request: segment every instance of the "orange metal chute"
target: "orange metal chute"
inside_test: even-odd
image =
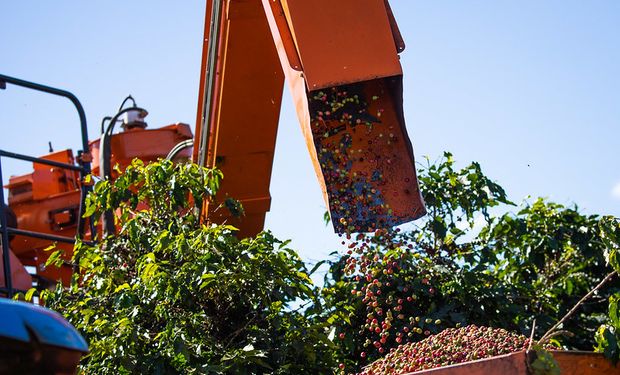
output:
[[[402,104],[402,72],[397,53],[405,48],[387,2],[383,0],[318,0],[310,2],[301,0],[262,0],[285,73],[293,94],[299,119],[331,216],[336,232],[361,232],[408,222],[424,215],[425,211],[417,181],[412,147],[405,126]],[[295,45],[295,51],[290,51],[290,45]]]
[[[292,38],[303,70],[303,75],[308,91],[312,91],[389,76],[402,75],[402,70],[397,54],[389,17],[383,0],[315,0],[311,1],[297,0],[262,1],[274,17],[285,17],[289,30],[277,28],[273,37]],[[289,61],[283,61],[283,66],[290,66]],[[281,10],[284,14],[276,14],[276,10]]]

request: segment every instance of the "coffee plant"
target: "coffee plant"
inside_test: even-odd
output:
[[[101,181],[95,187],[95,194],[88,196],[86,215],[97,219],[107,210],[113,210],[119,229],[116,235],[105,237],[94,247],[79,242],[72,257],[81,270],[68,289],[58,288],[41,296],[47,306],[60,312],[82,333],[89,343],[90,351],[83,359],[80,370],[85,373],[109,374],[236,373],[325,373],[335,365],[332,358],[334,347],[324,324],[312,322],[301,305],[317,301],[317,295],[304,264],[295,252],[266,231],[253,238],[239,240],[234,237],[235,228],[225,225],[201,224],[196,208],[215,194],[222,176],[219,171],[194,165],[175,165],[165,160],[144,166],[139,160],[135,162],[113,182]]]
[[[620,292],[617,292],[609,297],[608,312],[608,321],[604,324],[600,326],[596,333],[596,341],[597,345],[596,350],[605,354],[613,363],[617,363],[620,358]],[[600,227],[603,241],[606,246],[606,251],[605,255],[609,263],[613,268],[617,276],[620,271],[620,220],[612,217],[604,217],[600,224]]]
[[[323,295],[326,311],[339,311],[341,318],[338,333],[342,367],[347,371],[358,371],[364,366],[402,344],[419,341],[446,328],[471,324],[503,328],[529,336],[533,327],[538,339],[577,303],[581,297],[601,281],[609,271],[604,255],[605,246],[598,229],[600,218],[594,215],[582,215],[577,209],[539,199],[524,203],[515,214],[509,211],[517,207],[508,199],[503,188],[485,176],[477,162],[456,171],[451,154],[447,153],[438,163],[429,163],[419,171],[422,190],[429,214],[416,225],[389,230],[378,230],[370,235],[347,234],[342,238],[346,250],[330,263],[330,271],[326,277]],[[592,350],[594,343],[594,334],[607,312],[606,299],[617,287],[608,285],[582,305],[577,313],[563,324],[563,330],[573,334],[554,338],[558,345],[571,349]]]
[[[237,240],[234,227],[201,222],[199,208],[216,194],[222,176],[219,171],[194,165],[175,165],[165,160],[146,165],[136,161],[114,181],[100,181],[86,201],[86,216],[97,219],[107,211],[114,213],[118,234],[101,238],[96,245],[77,243],[72,260],[80,270],[69,288],[42,292],[41,301],[64,314],[87,339],[91,350],[80,365],[83,373],[122,374],[167,373],[308,373],[357,372],[387,354],[398,356],[419,345],[422,362],[427,365],[426,344],[466,332],[490,332],[491,328],[452,328],[461,326],[496,327],[506,340],[485,346],[489,355],[520,348],[523,341],[510,341],[508,331],[539,338],[610,272],[609,264],[619,271],[620,228],[617,219],[581,214],[577,207],[566,207],[540,198],[517,206],[509,200],[503,188],[485,175],[477,162],[457,170],[451,154],[446,153],[442,159],[419,168],[419,179],[429,215],[414,224],[393,228],[375,228],[369,233],[355,233],[355,227],[342,236],[342,250],[330,261],[323,289],[316,288],[308,276],[324,262],[309,271],[296,253],[266,231],[253,238]],[[554,336],[551,341],[563,347],[590,350],[595,346],[616,360],[620,351],[619,289],[616,281],[597,290],[560,328],[562,332],[573,332],[572,336]],[[469,359],[445,350],[427,362],[436,365]],[[242,208],[230,199],[222,208],[242,214]],[[50,264],[62,261],[58,252],[50,256]],[[342,115],[336,110],[325,116]]]

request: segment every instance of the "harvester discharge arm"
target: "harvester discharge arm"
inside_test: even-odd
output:
[[[290,87],[303,134],[336,232],[365,232],[414,220],[425,213],[416,177],[412,146],[405,127],[402,103],[402,70],[397,54],[405,48],[387,0],[214,0],[207,3],[196,134],[193,159],[202,165],[221,168],[225,177],[217,198],[205,209],[211,221],[231,223],[241,229],[240,236],[254,235],[263,229],[265,215],[270,206],[269,186],[285,76]],[[239,199],[246,214],[238,219],[215,209],[228,197]]]

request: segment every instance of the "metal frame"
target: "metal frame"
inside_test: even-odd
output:
[[[2,247],[3,264],[5,279],[5,288],[0,288],[0,293],[4,293],[11,299],[16,291],[12,285],[9,249],[9,234],[14,234],[58,242],[70,243],[74,244],[76,239],[83,239],[86,219],[82,217],[86,195],[91,189],[90,184],[85,184],[84,180],[91,172],[87,125],[85,113],[82,105],[75,95],[67,91],[7,76],[0,74],[0,89],[5,89],[7,83],[67,98],[73,103],[79,115],[81,131],[82,150],[78,151],[77,161],[78,166],[0,150],[0,227]],[[15,228],[8,228],[4,205],[4,187],[1,158],[5,157],[72,170],[80,172],[81,192],[79,210],[79,217],[76,238],[52,235],[47,233],[34,232]],[[90,219],[91,237],[95,232],[94,223]]]

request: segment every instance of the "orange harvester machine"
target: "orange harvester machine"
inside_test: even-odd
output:
[[[398,56],[404,45],[387,0],[209,0],[207,4],[198,108],[193,153],[182,147],[178,156],[192,157],[200,165],[220,167],[225,177],[217,197],[204,209],[210,221],[230,223],[240,229],[239,236],[251,236],[262,230],[271,200],[269,186],[285,76],[292,93],[301,126],[336,232],[364,232],[413,220],[425,214],[416,176],[412,147],[405,128],[402,103],[402,71]],[[36,267],[38,277],[67,282],[70,276],[71,241],[80,225],[84,226],[83,236],[88,239],[94,228],[83,225],[80,218],[84,168],[63,168],[76,162],[71,150],[62,150],[40,158],[59,164],[55,166],[33,160],[34,172],[11,178],[6,186],[9,192],[8,207],[17,217],[17,228],[11,228],[6,219],[2,221],[5,243],[10,235],[10,249],[22,264]],[[103,169],[102,164],[126,166],[135,157],[148,161],[169,155],[172,150],[193,139],[187,124],[176,124],[157,129],[145,129],[146,124],[133,125],[118,133],[102,131],[104,141],[85,142],[79,160],[80,167],[92,160],[94,174]],[[52,241],[27,235],[24,231],[42,233],[64,238],[67,264],[60,269],[44,266],[48,254],[44,250]],[[244,207],[244,215],[236,218],[217,208],[228,197],[238,199]],[[100,151],[107,142],[110,147],[109,155]],[[82,139],[87,139],[84,119]]]

